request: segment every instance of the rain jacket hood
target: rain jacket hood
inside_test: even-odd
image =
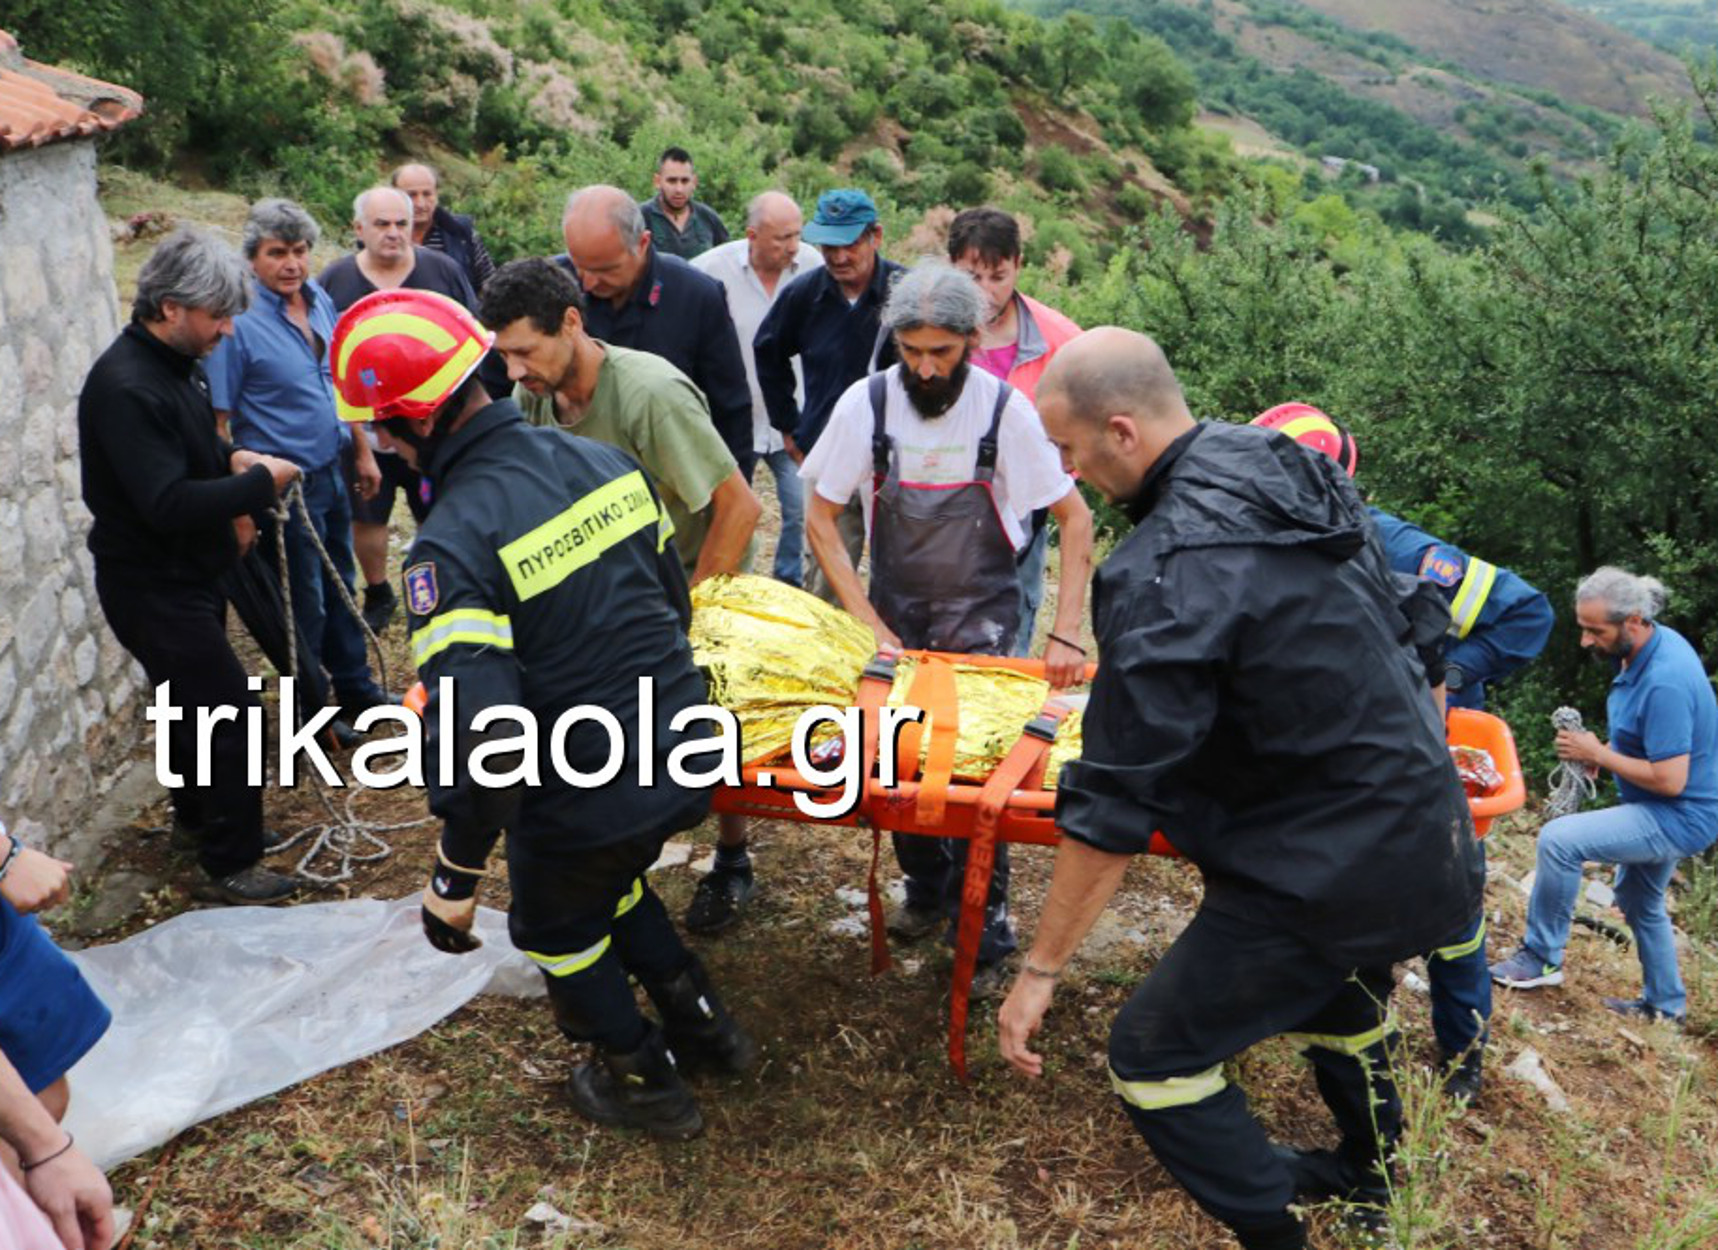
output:
[[[1207,423],[1170,445],[1126,507],[1137,523],[1094,578],[1093,609],[1100,665],[1084,719],[1084,754],[1060,774],[1056,820],[1067,835],[1116,854],[1144,851],[1154,829],[1162,832],[1204,874],[1207,907],[1282,927],[1348,967],[1391,961],[1454,941],[1478,914],[1483,876],[1464,794],[1454,771],[1401,596],[1352,483],[1330,462],[1274,431]]]

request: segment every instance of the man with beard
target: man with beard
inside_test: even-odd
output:
[[[653,181],[656,194],[639,206],[656,249],[689,261],[728,241],[730,235],[720,217],[711,206],[694,198],[699,181],[690,154],[682,147],[672,146],[662,151]]]
[[[1498,985],[1523,990],[1561,984],[1563,955],[1586,862],[1617,863],[1616,899],[1636,939],[1644,976],[1643,995],[1637,999],[1604,998],[1604,1006],[1622,1015],[1681,1023],[1686,1015],[1686,995],[1678,970],[1674,933],[1665,909],[1665,890],[1681,859],[1707,849],[1718,832],[1718,702],[1699,656],[1680,634],[1657,620],[1668,595],[1659,581],[1607,566],[1588,576],[1576,590],[1576,617],[1583,647],[1616,670],[1607,703],[1610,744],[1588,731],[1561,730],[1555,748],[1566,765],[1613,772],[1621,802],[1615,807],[1563,816],[1548,823],[1539,836],[1536,868],[1522,947],[1490,970]]]
[[[843,607],[872,627],[880,649],[913,648],[996,655],[1006,653],[1018,628],[1020,604],[1016,558],[1028,538],[1020,519],[1046,506],[1062,528],[1063,540],[1057,615],[1045,656],[1052,685],[1062,687],[1081,680],[1085,655],[1078,638],[1093,533],[1091,514],[1022,394],[970,363],[988,309],[972,277],[939,261],[925,261],[898,280],[882,312],[882,326],[892,337],[902,364],[852,385],[835,405],[827,426],[801,469],[808,488],[806,531],[814,555]],[[906,939],[921,937],[958,914],[966,845],[963,840],[897,835],[894,848],[907,880],[905,905],[889,920],[890,933]],[[1006,846],[998,847],[973,993],[995,992],[1005,980],[1004,960],[1017,946],[1006,908],[1008,872]],[[871,551],[871,581],[867,592],[837,528],[837,517],[855,495],[861,502]]]

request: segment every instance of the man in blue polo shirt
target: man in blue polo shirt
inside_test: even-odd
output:
[[[1610,744],[1585,731],[1560,731],[1555,748],[1562,760],[1613,772],[1621,801],[1616,807],[1559,817],[1541,831],[1523,946],[1491,970],[1494,981],[1513,989],[1530,989],[1561,984],[1563,956],[1586,861],[1617,863],[1615,897],[1634,935],[1645,978],[1639,999],[1604,998],[1605,1007],[1627,1016],[1682,1022],[1687,998],[1678,970],[1673,930],[1664,907],[1666,887],[1680,860],[1708,848],[1718,833],[1718,700],[1699,656],[1681,635],[1656,620],[1668,597],[1661,582],[1607,566],[1586,577],[1576,592],[1576,612],[1583,647],[1617,668],[1607,703]]]
[[[839,189],[823,193],[802,240],[820,249],[825,265],[786,284],[760,326],[752,343],[758,384],[772,425],[782,433],[788,452],[799,462],[812,450],[837,401],[855,381],[896,362],[894,343],[881,332],[881,314],[892,282],[904,267],[881,257],[882,229],[874,201],[861,189]],[[857,567],[864,541],[863,517],[856,501],[842,512],[836,526],[851,561]],[[832,603],[838,602],[819,564],[807,557],[806,588]],[[804,405],[796,400],[795,358],[803,368]]]
[[[571,265],[586,296],[583,325],[590,335],[610,345],[649,352],[669,360],[704,394],[715,426],[748,480],[753,464],[750,390],[738,340],[722,286],[680,258],[657,251],[636,201],[618,188],[596,184],[573,193],[562,220],[567,252],[560,262]]]
[[[291,461],[302,469],[303,498],[313,529],[335,564],[348,598],[353,589],[352,504],[341,473],[340,452],[350,434],[336,417],[329,360],[335,317],[331,299],[309,276],[311,249],[320,233],[317,224],[300,206],[283,199],[266,199],[253,206],[244,228],[243,249],[255,276],[252,308],[235,319],[233,334],[210,356],[207,368],[213,405],[236,446]],[[304,636],[327,671],[346,719],[387,699],[370,673],[364,629],[346,608],[334,576],[323,564],[301,512],[295,508],[285,534],[292,608]],[[358,491],[366,500],[377,492],[381,475],[366,439],[354,445]],[[278,540],[268,528],[264,542]]]

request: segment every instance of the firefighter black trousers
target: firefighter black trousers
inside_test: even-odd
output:
[[[594,1043],[614,1054],[636,1050],[647,1034],[647,1022],[637,1006],[629,976],[647,985],[669,982],[694,960],[645,877],[665,841],[686,822],[676,822],[676,827],[579,852],[557,848],[552,857],[535,855],[527,842],[510,835],[507,848],[512,898],[508,926],[513,943],[542,969],[558,1026],[569,1041]]]
[[[152,689],[170,681],[172,702],[183,714],[168,730],[171,768],[187,783],[172,790],[174,810],[180,822],[198,833],[198,862],[212,877],[221,878],[259,862],[263,853],[263,807],[260,787],[246,785],[245,710],[258,705],[258,697],[247,688],[247,674],[229,644],[226,631],[226,600],[214,584],[168,583],[118,576],[98,567],[95,589],[115,638],[140,662]],[[195,786],[197,709],[224,706],[239,708],[239,718],[215,726],[210,735],[210,786]]]
[[[1223,1076],[1224,1062],[1266,1038],[1289,1034],[1306,1050],[1319,1090],[1342,1134],[1341,1155],[1362,1175],[1382,1158],[1381,1143],[1392,1143],[1399,1132],[1400,1108],[1388,1065],[1386,1005],[1392,982],[1389,965],[1356,970],[1327,961],[1313,946],[1286,932],[1203,908],[1120,1010],[1109,1038],[1112,1080],[1130,1118],[1162,1164],[1210,1215],[1237,1229],[1263,1229],[1282,1222],[1294,1194],[1288,1167],[1273,1152],[1264,1129],[1248,1111],[1244,1094]]]

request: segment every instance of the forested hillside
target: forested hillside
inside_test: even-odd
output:
[[[806,199],[837,181],[858,181],[879,194],[890,227],[909,228],[931,206],[995,200],[1036,222],[1030,257],[1084,268],[1099,237],[1169,201],[1183,211],[1229,178],[1224,144],[1192,130],[1194,82],[1161,41],[1119,23],[1098,33],[1088,21],[1045,21],[984,0],[873,0],[847,8],[816,0],[651,0],[615,7],[588,0],[293,0],[266,7],[239,0],[168,0],[145,7],[125,0],[26,0],[10,23],[31,54],[131,84],[150,98],[150,114],[113,149],[116,158],[239,189],[279,189],[309,201],[329,222],[344,221],[352,193],[402,153],[422,151],[450,168],[453,200],[480,216],[499,257],[544,250],[552,241],[566,190],[594,180],[645,189],[658,151],[671,142],[694,150],[705,197],[732,218],[755,191],[779,185]]]
[[[1672,51],[1680,52],[1689,47],[1707,51],[1718,45],[1718,0],[1568,0],[1574,7],[1593,14],[1621,28]]]
[[[1334,6],[1259,0],[1035,0],[1046,14],[1078,10],[1118,18],[1164,39],[1195,73],[1202,106],[1220,116],[1238,119],[1313,159],[1333,157],[1375,166],[1383,184],[1367,193],[1350,181],[1343,194],[1404,228],[1438,231],[1448,241],[1472,240],[1465,213],[1496,198],[1527,207],[1539,199],[1532,166],[1542,161],[1560,181],[1586,174],[1619,133],[1626,113],[1644,113],[1653,93],[1668,100],[1686,96],[1686,75],[1673,59],[1620,33],[1553,4],[1490,6],[1472,13],[1451,4],[1381,5],[1378,26],[1349,25],[1315,10]],[[1524,85],[1551,76],[1570,94]],[[1578,28],[1573,44],[1559,17]],[[1595,30],[1600,42],[1581,41]]]

